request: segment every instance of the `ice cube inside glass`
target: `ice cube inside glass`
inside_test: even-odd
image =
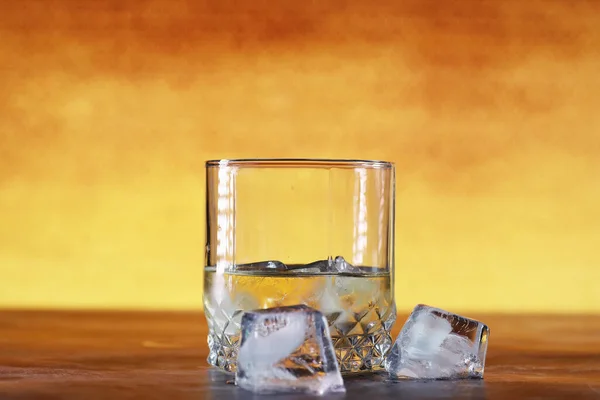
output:
[[[244,311],[303,304],[321,311],[326,318],[342,373],[363,372],[383,369],[384,357],[392,345],[390,330],[396,316],[393,288],[394,198],[394,169],[392,164],[379,161],[334,160],[263,159],[259,160],[220,160],[207,162],[207,245],[204,287],[204,308],[208,324],[209,363],[225,371],[235,372],[239,347],[241,319]]]
[[[330,336],[327,322],[322,313],[306,306],[300,305],[245,312],[242,318],[240,347],[237,360],[236,385],[253,392],[262,394],[297,391],[319,394],[345,391]]]
[[[385,365],[388,372],[394,378],[440,379],[483,378],[486,354],[489,336],[489,328],[483,323],[436,308],[423,305],[417,305],[403,327],[386,359]]]

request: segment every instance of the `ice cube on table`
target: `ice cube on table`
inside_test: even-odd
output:
[[[291,306],[266,309],[245,312],[242,318],[240,348],[238,354],[235,382],[239,387],[260,394],[291,392],[301,392],[321,395],[328,392],[346,392],[337,362],[326,319],[322,313],[304,305]]]
[[[387,356],[385,363],[385,368],[391,376],[397,378],[440,379],[483,378],[484,368],[489,335],[489,328],[483,323],[442,310],[424,305],[418,305],[412,312]]]

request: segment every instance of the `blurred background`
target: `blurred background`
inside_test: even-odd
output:
[[[420,301],[457,311],[600,313],[600,2],[559,0],[451,1],[421,0],[370,2],[356,0],[317,2],[118,0],[0,0],[0,307],[37,308],[196,309],[201,307],[204,254],[204,160],[213,158],[284,157],[372,158],[393,161],[397,164],[396,289],[398,309],[407,311]]]

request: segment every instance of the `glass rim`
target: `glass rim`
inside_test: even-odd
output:
[[[385,169],[390,169],[394,167],[394,163],[392,162],[377,160],[355,159],[328,159],[306,158],[240,158],[238,159],[219,159],[207,160],[205,164],[206,168],[213,167],[237,167],[242,168],[246,167],[257,168],[314,168],[362,168]]]

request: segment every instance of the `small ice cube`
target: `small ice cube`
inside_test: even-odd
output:
[[[335,272],[342,273],[359,273],[361,272],[360,268],[358,268],[349,263],[341,256],[337,256],[333,261],[332,266]]]
[[[329,273],[337,274],[338,273],[362,273],[361,268],[356,267],[346,261],[341,255],[334,258],[330,256],[329,259],[319,260],[306,264],[287,264],[283,262],[275,260],[262,261],[249,263],[239,264],[232,266],[231,271],[248,272],[262,272],[267,273],[290,272],[306,272]]]
[[[423,305],[417,305],[411,314],[401,331],[385,361],[385,368],[391,376],[397,378],[442,379],[483,378],[486,353],[489,335],[489,328],[481,322],[453,314],[443,310]]]
[[[302,267],[302,272],[315,272],[324,273],[331,272],[330,270],[331,260],[330,262],[331,256],[330,259],[326,260],[320,260],[312,262],[308,264],[304,264]]]
[[[274,260],[270,260],[268,261],[264,261],[242,264],[237,264],[233,269],[237,271],[259,271],[263,272],[274,271],[284,271],[288,270],[288,266],[284,263],[280,261]]]
[[[320,260],[304,265],[303,268],[304,270],[325,273],[330,273],[334,274],[341,273],[359,273],[361,272],[360,268],[355,267],[351,264],[346,261],[342,256],[338,256],[334,258],[330,256],[325,260]]]
[[[242,318],[242,334],[237,362],[236,385],[253,392],[263,394],[301,391],[320,395],[329,392],[345,392],[343,382],[334,351],[326,319],[321,312],[303,305],[298,305],[245,312]]]
[[[278,273],[283,272],[328,272],[329,268],[328,260],[321,260],[306,264],[289,264],[276,260],[267,260],[269,261],[264,261],[240,264],[235,265],[231,271],[246,272]]]

